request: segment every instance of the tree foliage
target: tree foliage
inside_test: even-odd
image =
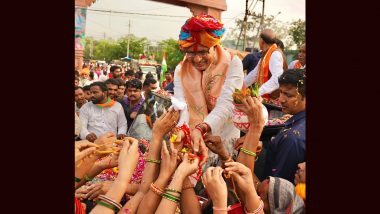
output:
[[[289,30],[294,42],[297,46],[298,47],[304,43],[305,43],[306,33],[305,35],[306,29],[306,24],[304,20],[299,19],[299,20],[294,21],[292,22]]]

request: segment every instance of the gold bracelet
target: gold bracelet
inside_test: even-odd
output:
[[[146,158],[143,159],[147,162],[149,162],[159,164],[161,163],[161,160],[157,160]]]

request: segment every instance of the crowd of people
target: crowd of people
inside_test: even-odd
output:
[[[306,144],[305,130],[306,122],[305,110],[306,106],[306,45],[301,45],[298,59],[287,65],[281,44],[272,29],[262,29],[259,42],[260,51],[254,52],[242,60],[221,46],[220,41],[225,31],[221,21],[209,15],[190,17],[181,28],[178,44],[185,57],[174,70],[165,73],[165,81],[161,82],[148,73],[143,81],[141,72],[114,65],[107,70],[107,66],[85,65],[80,72],[76,72],[75,85],[75,213],[160,213],[164,214],[185,213],[305,213],[306,191],[306,164],[305,160]],[[263,98],[273,99],[281,103],[282,112],[293,116],[285,122],[283,129],[268,142],[260,141],[266,126],[264,117]],[[259,87],[257,96],[243,96],[241,105],[234,105],[232,94],[237,89],[251,88],[256,83]],[[246,115],[250,125],[244,136],[234,123],[232,113],[235,108]],[[158,93],[170,100],[171,105],[162,107],[155,97]],[[255,166],[258,160],[265,160],[264,164]],[[257,176],[256,168],[261,168],[263,173]],[[244,75],[244,69],[249,75]]]

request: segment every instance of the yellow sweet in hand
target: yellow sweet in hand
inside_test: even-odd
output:
[[[172,135],[170,139],[170,142],[173,143],[176,141],[177,137],[177,135],[173,134]]]
[[[306,199],[306,184],[304,183],[298,183],[295,188],[295,190],[296,194],[304,200]]]

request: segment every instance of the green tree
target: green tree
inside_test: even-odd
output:
[[[166,40],[160,41],[158,44],[159,50],[161,50],[156,57],[156,58],[158,61],[158,63],[161,63],[162,59],[162,52],[166,52],[166,61],[168,68],[174,70],[178,63],[182,60],[184,56],[180,49],[178,44],[178,40],[172,39],[168,39]]]
[[[297,20],[292,22],[289,30],[294,42],[298,47],[304,43],[305,43],[305,39],[306,37],[305,33],[306,29],[306,22],[303,20],[299,19]]]

